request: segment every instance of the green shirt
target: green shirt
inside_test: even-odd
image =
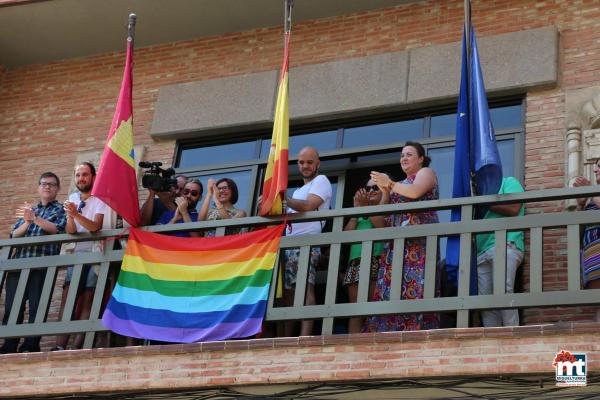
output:
[[[493,232],[488,234],[482,234],[476,235],[477,256],[478,256],[495,245],[495,236]],[[507,177],[502,180],[501,188],[497,194],[505,194],[523,192],[525,191],[517,179],[513,177]],[[521,231],[514,231],[507,234],[507,242],[513,242],[518,249],[524,252],[524,233]],[[505,217],[504,215],[488,210],[483,219],[488,219],[501,218]],[[518,214],[518,216],[524,216],[524,208],[522,204]]]
[[[355,230],[359,230],[370,229],[374,227],[374,226],[369,218],[359,217],[357,223]],[[361,254],[362,244],[358,243],[359,244],[353,244],[350,249],[349,260],[352,260],[356,258],[360,258]],[[383,242],[375,242],[373,247],[372,256],[378,257],[382,254],[383,250]]]

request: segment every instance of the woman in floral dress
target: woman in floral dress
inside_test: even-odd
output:
[[[438,187],[436,173],[428,166],[431,160],[426,155],[422,145],[415,142],[407,142],[402,150],[400,164],[407,177],[403,181],[394,182],[385,174],[373,171],[371,175],[376,184],[385,191],[381,204],[390,203],[394,204],[417,201],[438,199]],[[423,298],[424,286],[426,243],[426,238],[405,239],[404,259],[401,294],[401,299],[406,300]],[[420,313],[416,314],[404,314],[373,316],[366,319],[363,331],[368,332],[399,331],[411,330],[434,329],[439,327],[439,315],[435,313]],[[385,244],[375,290],[372,301],[383,301],[390,300],[391,275],[391,268],[393,256],[393,250],[391,243]],[[438,216],[436,211],[426,211],[424,212],[413,212],[391,215],[387,218],[386,225],[392,227],[401,227],[412,225],[438,223]]]

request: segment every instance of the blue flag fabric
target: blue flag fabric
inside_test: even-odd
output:
[[[461,79],[457,115],[453,186],[453,198],[467,197],[473,194],[479,195],[495,194],[499,191],[502,179],[502,170],[493,127],[490,116],[474,31],[470,24],[470,61],[471,79],[467,79],[467,67],[466,36],[463,32]],[[448,237],[446,256],[446,269],[447,281],[457,287],[460,246],[459,236]],[[477,294],[476,284],[475,263],[472,259],[470,294]],[[451,214],[451,222],[461,221],[461,209],[452,209]],[[471,176],[473,176],[474,190],[474,194],[471,188]]]
[[[486,195],[497,194],[500,190],[502,179],[502,167],[489,110],[474,30],[471,24],[471,77],[469,89],[471,128],[471,157],[476,195]]]

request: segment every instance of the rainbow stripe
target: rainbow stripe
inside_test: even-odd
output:
[[[285,193],[287,189],[288,173],[288,153],[289,131],[288,71],[289,65],[289,50],[290,33],[288,32],[286,36],[284,55],[284,59],[281,71],[276,104],[271,144],[268,160],[265,173],[261,205],[259,212],[260,216],[271,215],[278,215],[282,214],[282,197]]]
[[[127,336],[171,342],[184,342],[209,341],[248,337],[260,332],[268,296],[272,273],[284,224],[249,233],[222,237],[200,238],[185,238],[162,235],[132,228],[123,260],[119,278],[102,319],[103,325],[114,332]]]

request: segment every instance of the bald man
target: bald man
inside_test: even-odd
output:
[[[295,190],[291,198],[287,198],[288,213],[304,212],[329,209],[332,196],[332,190],[331,183],[325,175],[319,175],[320,156],[314,147],[305,147],[300,151],[297,163],[300,172],[303,178],[304,184],[301,188]],[[285,271],[284,278],[284,296],[286,304],[292,307],[300,249],[286,249],[284,259]],[[319,261],[321,254],[320,247],[312,247],[311,249],[305,305],[312,305],[316,303],[314,288],[316,272],[315,268]],[[320,234],[325,221],[315,221],[291,224],[286,236]],[[300,334],[304,336],[312,334],[313,321],[303,320]],[[291,335],[291,327],[286,327],[286,336]]]

